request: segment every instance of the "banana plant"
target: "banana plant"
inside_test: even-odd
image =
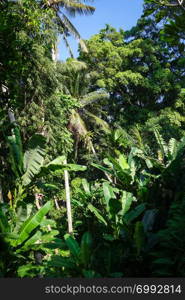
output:
[[[8,137],[8,144],[9,144],[12,169],[14,173],[18,180],[18,187],[21,186],[26,187],[30,185],[33,187],[38,187],[38,180],[40,186],[41,179],[49,175],[57,176],[59,177],[64,176],[66,196],[67,209],[68,225],[68,232],[72,233],[73,230],[72,225],[72,216],[70,198],[69,180],[68,171],[84,171],[87,167],[75,164],[67,164],[66,156],[60,156],[46,164],[44,163],[46,154],[45,149],[45,138],[41,135],[37,134],[33,136],[30,140],[28,144],[28,149],[23,154],[21,137],[20,132],[18,127],[15,123],[12,129],[12,135]],[[10,190],[10,197],[16,199],[12,195]],[[15,200],[14,205],[15,207],[16,202]],[[48,187],[47,183],[45,184]]]
[[[72,274],[74,276],[80,276],[89,278],[96,277],[100,277],[100,275],[95,272],[92,267],[93,249],[93,241],[92,236],[90,232],[85,232],[82,237],[80,243],[77,242],[76,239],[69,234],[64,235],[65,246],[66,246],[68,250],[67,255],[64,256],[60,255],[56,255],[52,256],[48,263],[49,267],[52,268],[58,269],[60,270],[62,275],[69,276],[67,275]]]
[[[119,239],[122,232],[128,229],[130,225],[142,215],[146,209],[146,205],[139,203],[137,205],[137,199],[132,193],[125,190],[119,188],[107,181],[91,183],[91,184],[84,178],[77,178],[72,181],[72,202],[75,209],[76,216],[83,214],[84,220],[79,220],[77,216],[76,218],[75,226],[87,226],[91,228],[91,230],[95,232],[101,230],[105,232],[109,232],[109,237],[105,234],[105,238],[110,238],[110,234],[112,239]]]
[[[9,218],[8,215],[9,211],[5,207],[1,206],[0,211],[0,226],[1,252],[1,273],[6,276],[10,270],[14,269],[15,274],[19,273],[18,265],[22,268],[24,264],[27,264],[30,260],[34,266],[34,257],[32,260],[30,258],[31,253],[40,250],[45,251],[44,244],[52,241],[59,232],[55,229],[48,231],[47,225],[51,225],[54,229],[55,226],[55,222],[46,218],[46,216],[52,207],[52,202],[48,201],[39,211],[33,213],[33,207],[29,204],[25,209],[21,208],[17,211],[17,215],[16,224],[15,224],[13,219]],[[28,257],[28,253],[30,254]]]
[[[86,169],[86,167],[81,165],[73,164],[66,164],[65,161],[66,160],[65,156],[60,156],[46,164],[44,163],[46,155],[45,146],[45,139],[42,135],[38,134],[33,135],[28,144],[28,149],[23,153],[22,147],[22,143],[20,133],[18,126],[14,126],[12,130],[12,135],[8,137],[7,141],[9,145],[10,150],[11,164],[12,170],[23,186],[27,186],[34,183],[34,180],[42,177],[49,174],[57,176],[61,176],[64,170],[73,171],[82,171]]]
[[[9,144],[12,169],[14,173],[17,178],[18,183],[17,184],[19,188],[21,186],[26,187],[30,185],[33,187],[38,186],[37,182],[48,175],[58,176],[59,177],[64,176],[66,196],[67,209],[68,227],[68,232],[71,233],[73,232],[72,223],[72,217],[70,197],[69,180],[68,171],[84,171],[87,167],[75,164],[67,164],[66,156],[60,156],[46,164],[44,162],[46,154],[44,146],[45,140],[43,136],[38,134],[34,135],[30,140],[28,145],[28,149],[23,153],[22,147],[22,143],[20,133],[18,126],[15,123],[12,129],[12,135],[7,138]],[[9,191],[10,198],[14,198],[14,203],[13,207],[15,208],[17,202],[15,200],[16,197],[12,195],[11,191]],[[47,183],[45,184],[48,187]]]

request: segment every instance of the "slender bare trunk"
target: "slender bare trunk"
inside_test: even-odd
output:
[[[67,213],[68,227],[68,231],[71,235],[73,233],[72,218],[71,206],[70,191],[69,178],[69,174],[67,170],[64,170],[64,177],[65,185],[66,201]],[[64,164],[65,165],[67,165],[67,159],[65,159]]]
[[[0,203],[4,203],[3,195],[2,188],[2,184],[0,179]]]

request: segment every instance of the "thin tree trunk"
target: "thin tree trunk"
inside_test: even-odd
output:
[[[64,177],[65,185],[66,201],[67,213],[68,227],[68,231],[71,235],[73,233],[72,218],[71,206],[70,191],[69,178],[69,174],[67,170],[64,170]],[[64,164],[65,165],[67,165],[67,159],[65,159]]]
[[[0,179],[0,203],[4,203],[3,195],[2,188],[2,184]]]

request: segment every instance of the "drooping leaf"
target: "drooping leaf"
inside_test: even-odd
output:
[[[105,172],[109,173],[113,175],[115,173],[113,171],[108,168],[103,167],[103,166],[93,163],[90,165],[94,166],[94,167],[99,169],[103,171],[104,172]]]
[[[88,204],[88,208],[97,218],[100,222],[107,226],[107,222],[105,220],[99,212],[92,204]]]

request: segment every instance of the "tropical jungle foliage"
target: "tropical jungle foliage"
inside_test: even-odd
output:
[[[71,0],[67,1],[21,0],[16,1],[2,0],[0,4],[0,181],[0,277],[185,277],[185,271],[185,104],[185,1],[171,0],[160,1],[145,0],[142,15],[135,26],[128,31],[122,29],[118,31],[109,24],[85,42],[71,22],[71,17],[80,14],[92,14],[96,9],[85,1]],[[57,42],[59,35],[63,38],[71,56],[65,62],[57,61],[56,56]],[[79,57],[74,59],[67,39],[72,34],[79,43]]]

